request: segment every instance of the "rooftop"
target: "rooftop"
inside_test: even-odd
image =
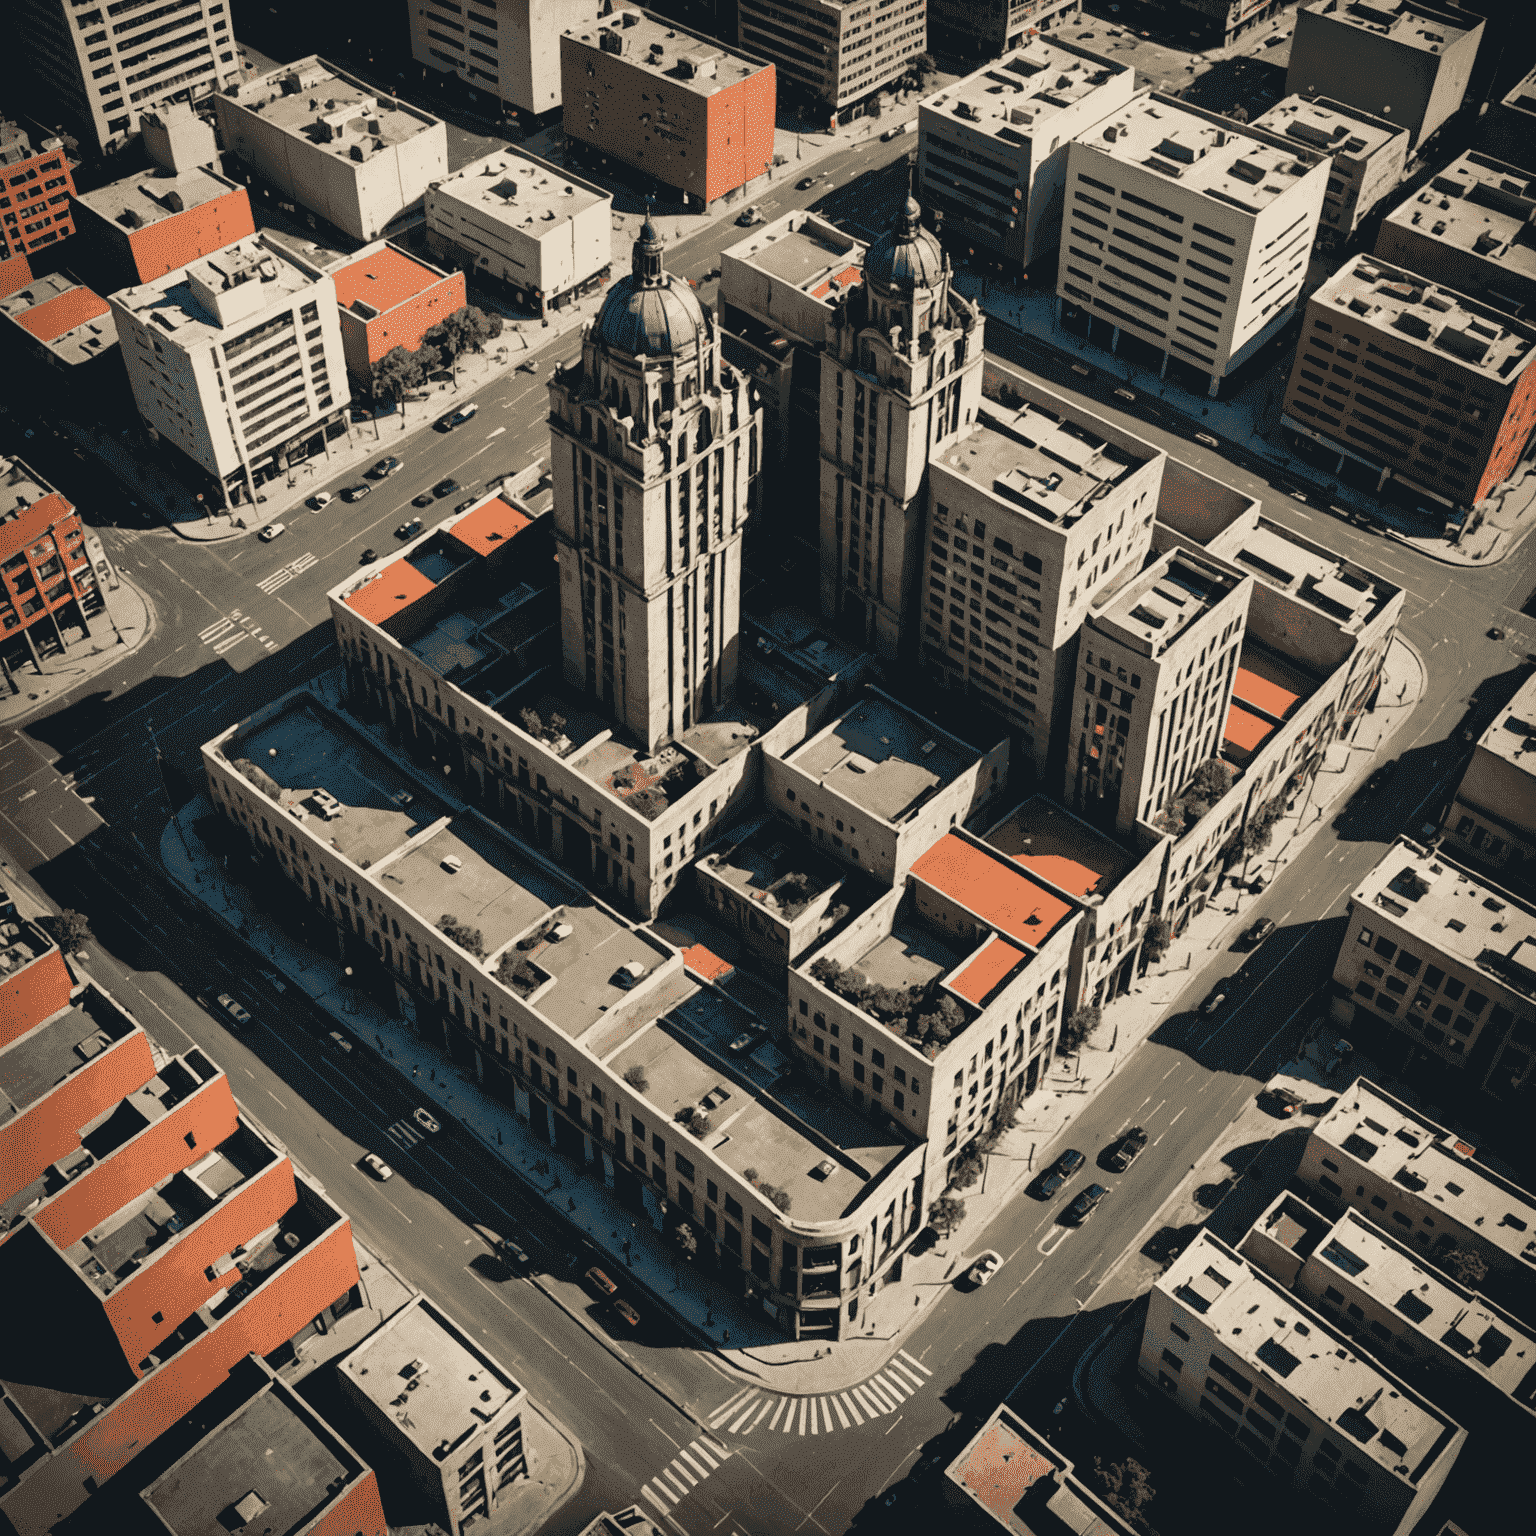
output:
[[[1203,1229],[1174,1260],[1155,1286],[1198,1315],[1222,1348],[1236,1356],[1282,1399],[1299,1399],[1362,1457],[1373,1462],[1385,1473],[1413,1485],[1423,1480],[1459,1432],[1459,1426],[1367,1357],[1354,1353],[1351,1340]]]
[[[861,282],[865,245],[813,212],[796,210],[749,232],[743,239],[721,251],[722,259],[731,256],[814,298],[823,300],[830,308],[836,297],[835,289],[847,289]]]
[[[10,1122],[111,1047],[136,1032],[135,1022],[94,986],[84,991],[67,1007],[0,1050],[0,1127]]]
[[[34,472],[21,459],[0,457],[0,516],[8,515],[31,505],[56,492],[53,487]]]
[[[1507,705],[1484,732],[1477,743],[1479,749],[1497,756],[1526,773],[1536,773],[1536,674],[1524,682]]]
[[[1243,578],[1188,551],[1174,548],[1156,559],[1153,564],[1113,591],[1103,606],[1091,609],[1090,622],[1095,629],[1145,656],[1158,657],[1188,628],[1230,596]]]
[[[1034,950],[1038,950],[1073,912],[1072,906],[1029,877],[1013,859],[953,832],[948,832],[912,865],[912,878],[929,886],[977,917],[984,928],[992,929]]]
[[[1390,37],[1393,42],[1422,51],[1439,53],[1475,28],[1463,16],[1408,4],[1403,0],[1311,0],[1303,9],[1326,17],[1330,21]],[[1475,25],[1480,25],[1483,18],[1477,17]]]
[[[986,833],[986,841],[1024,867],[1030,875],[1075,899],[1107,895],[1139,862],[1133,853],[1044,795],[1036,795],[1018,805]]]
[[[1404,125],[1391,123],[1356,108],[1325,97],[1309,97],[1297,94],[1286,97],[1255,120],[1252,126],[1296,140],[1311,149],[1339,157],[1363,161],[1408,130]]]
[[[1536,67],[1511,89],[1502,99],[1501,104],[1504,108],[1536,118]]]
[[[719,43],[685,31],[637,9],[620,10],[581,29],[568,29],[563,35],[584,46],[622,57],[624,62],[694,94],[708,96],[770,66],[730,52]]]
[[[328,274],[335,282],[338,305],[366,320],[389,311],[445,279],[447,274],[411,255],[390,242],[379,242],[350,259],[344,259],[328,268]]]
[[[805,839],[787,829],[775,818],[755,822],[734,842],[705,854],[701,861],[711,874],[744,897],[784,920],[792,920],[807,903],[846,878],[843,871]]]
[[[1316,680],[1276,652],[1254,640],[1246,632],[1233,682],[1233,698],[1246,708],[1277,723],[1283,723],[1317,687]]]
[[[1322,612],[1350,634],[1364,628],[1399,589],[1356,566],[1349,565],[1331,551],[1302,542],[1280,525],[1261,518],[1227,548],[1224,558],[1251,574],[1259,583]]]
[[[922,804],[977,763],[978,756],[930,722],[870,688],[848,712],[789,754],[787,761],[800,772],[888,824],[897,825],[911,818]]]
[[[496,1360],[425,1297],[417,1296],[360,1344],[339,1366],[349,1384],[383,1416],[393,1420],[401,1437],[409,1440],[422,1455],[438,1462],[450,1459],[454,1449],[505,1410],[523,1390]]]
[[[1312,305],[1339,313],[1341,320],[1373,329],[1401,346],[1444,354],[1492,382],[1509,383],[1529,364],[1536,342],[1536,328],[1407,271],[1387,265],[1374,256],[1359,256],[1348,262],[1312,296]]]
[[[1536,180],[1529,172],[1474,152],[1467,152],[1438,174],[1419,193],[1399,204],[1388,216],[1387,223],[1410,229],[1524,279],[1536,281],[1536,241],[1531,222],[1536,210]],[[1497,286],[1497,273],[1489,273],[1489,284]]]
[[[955,119],[974,130],[1014,144],[1026,145],[1065,109],[1083,99],[1109,80],[1127,72],[1128,67],[1060,43],[1038,38],[922,101],[923,111]]]
[[[51,153],[62,147],[62,140],[55,138],[44,139],[40,149],[33,149],[28,131],[14,121],[0,121],[0,167],[10,167],[32,158]]]
[[[608,193],[572,175],[568,170],[525,154],[505,149],[493,152],[465,166],[435,186],[435,193],[475,206],[495,222],[537,238],[552,231],[558,224],[599,203],[606,205],[611,199]]]
[[[1527,1235],[1536,1227],[1536,1198],[1475,1160],[1476,1149],[1361,1077],[1339,1097],[1337,1104],[1315,1126],[1311,1135],[1354,1161],[1403,1186],[1423,1202],[1441,1207],[1458,1225],[1476,1230],[1483,1240],[1529,1267],[1536,1267],[1536,1240]]]
[[[1249,214],[1258,214],[1276,197],[1291,189],[1320,159],[1316,151],[1300,146],[1292,151],[1249,136],[1232,126],[1220,126],[1206,117],[1185,110],[1170,99],[1143,94],[1075,141],[1080,145],[1128,165],[1142,166],[1186,190]]]
[[[286,133],[343,160],[361,161],[367,151],[354,155],[353,146],[364,145],[377,149],[398,145],[422,133],[441,126],[440,120],[339,72],[313,54],[240,83],[223,96]]]
[[[8,317],[65,363],[75,364],[104,353],[117,344],[117,332],[106,301],[90,289],[61,274],[49,274],[0,299],[0,313]]]
[[[1027,513],[1045,524],[1067,529],[1088,511],[1090,502],[1142,466],[1157,451],[1149,448],[1145,457],[1138,457],[1099,431],[1107,425],[1087,413],[1058,411],[1032,401],[1013,411],[988,400],[978,412],[974,424],[936,462],[992,493],[1012,511]]]
[[[87,192],[77,194],[77,200],[99,215],[131,231],[135,231],[195,209],[220,197],[233,193],[246,194],[239,184],[209,169],[200,167],[178,172],[152,167],[144,172]]]

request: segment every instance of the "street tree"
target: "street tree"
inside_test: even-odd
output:
[[[928,1224],[941,1238],[950,1236],[961,1225],[966,1213],[966,1202],[948,1194],[940,1197],[935,1203],[930,1212]]]
[[[1143,1536],[1158,1536],[1146,1516],[1147,1507],[1156,1497],[1147,1469],[1131,1457],[1122,1462],[1110,1464],[1095,1456],[1093,1478],[1104,1501],[1120,1514]]]
[[[1058,1038],[1058,1050],[1069,1053],[1079,1051],[1101,1021],[1102,1011],[1098,1006],[1090,1005],[1077,1008],[1069,1015],[1063,1024]]]

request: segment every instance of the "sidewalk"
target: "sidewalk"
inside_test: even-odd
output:
[[[103,587],[107,611],[91,618],[92,634],[72,642],[63,654],[51,654],[41,657],[41,674],[28,663],[11,670],[16,691],[0,688],[0,726],[17,726],[34,715],[57,704],[66,695],[100,676],[127,658],[155,632],[156,618],[152,604],[130,578],[118,571],[116,589]]]

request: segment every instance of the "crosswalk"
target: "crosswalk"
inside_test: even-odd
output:
[[[932,1372],[906,1351],[901,1349],[884,1369],[845,1391],[813,1396],[783,1396],[754,1388],[743,1389],[718,1408],[708,1421],[711,1429],[726,1434],[749,1435],[760,1429],[765,1433],[821,1435],[854,1428],[895,1411],[925,1385]]]
[[[253,639],[269,652],[277,649],[277,642],[267,635],[258,622],[236,610],[231,615],[223,617],[199,631],[199,640],[205,646],[211,647],[215,654],[222,655],[247,639]]]
[[[710,1437],[700,1437],[681,1450],[665,1469],[643,1485],[642,1493],[663,1515],[673,1508],[727,1459],[731,1452]]]
[[[271,595],[306,570],[317,563],[317,557],[312,553],[307,552],[287,565],[278,569],[256,584],[267,595]]]
[[[386,1127],[386,1132],[394,1142],[405,1150],[410,1150],[424,1139],[424,1133],[408,1119],[401,1117]]]

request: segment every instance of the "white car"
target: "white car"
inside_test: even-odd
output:
[[[437,1134],[440,1130],[440,1123],[423,1107],[418,1107],[412,1111],[412,1119],[421,1129],[429,1134]]]
[[[325,508],[334,499],[332,493],[323,491],[306,499],[305,505],[313,512],[317,513]]]
[[[258,537],[262,542],[270,542],[282,535],[285,531],[285,524],[281,522],[274,522],[263,527],[260,531]]]
[[[374,1178],[381,1183],[392,1177],[393,1170],[375,1154],[368,1153],[361,1160],[361,1166]]]
[[[969,1281],[976,1287],[985,1286],[1002,1265],[1003,1261],[996,1251],[988,1250],[976,1259],[968,1272]]]

